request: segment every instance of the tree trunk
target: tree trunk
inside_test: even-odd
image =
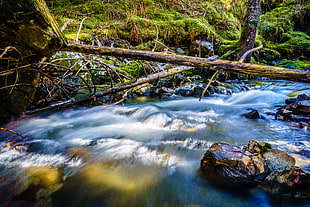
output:
[[[1,21],[0,26],[0,110],[0,123],[1,123],[19,115],[24,112],[28,104],[31,102],[35,92],[35,88],[40,74],[34,70],[35,68],[24,70],[15,70],[14,68],[21,66],[38,62],[44,57],[48,57],[52,55],[65,43],[65,39],[62,35],[55,21],[49,12],[44,0],[2,0],[0,3],[0,17]]]
[[[254,48],[255,40],[256,36],[257,26],[261,13],[260,8],[261,10],[261,0],[249,0],[246,14],[244,18],[242,30],[239,42],[240,48],[240,50],[237,56],[238,61],[242,55],[247,51],[252,50],[250,49]],[[249,53],[246,57],[244,61],[245,62],[251,62],[251,59],[252,53]]]
[[[159,62],[163,62],[170,63],[178,65],[183,65],[195,67],[199,67],[216,70],[225,70],[234,72],[243,73],[256,76],[261,76],[276,79],[310,83],[310,73],[301,71],[287,69],[285,68],[254,64],[246,63],[242,63],[234,61],[215,59],[200,58],[196,57],[175,55],[171,55],[153,52],[132,50],[116,48],[104,47],[96,47],[85,45],[68,45],[67,48],[60,49],[64,51],[80,52],[82,53],[93,54],[115,56],[131,58],[140,59]]]

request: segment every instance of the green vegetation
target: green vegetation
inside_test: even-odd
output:
[[[125,40],[137,49],[163,51],[169,48],[182,48],[188,52],[191,45],[195,40],[205,40],[213,43],[215,52],[223,58],[229,58],[234,59],[239,50],[236,43],[239,38],[246,9],[246,0],[216,0],[196,1],[186,0],[182,1],[174,0],[145,0],[139,1],[135,0],[123,1],[107,0],[103,1],[95,0],[89,1],[77,0],[73,1],[63,0],[47,1],[61,26],[70,19],[72,20],[64,31],[68,39],[74,40],[80,24],[83,18],[87,18],[84,22],[79,36],[79,40],[86,43],[92,43],[95,37],[99,39],[118,39]],[[310,16],[310,1],[280,0],[263,0],[262,7],[262,14],[258,26],[257,46],[262,44],[264,48],[254,54],[255,62],[269,64],[273,61],[279,63],[283,59],[296,59],[300,61],[292,61],[292,65],[282,65],[287,67],[294,66],[299,69],[309,68],[310,44],[310,36],[306,33],[310,26],[307,20]],[[118,44],[117,47],[127,47],[127,45]]]

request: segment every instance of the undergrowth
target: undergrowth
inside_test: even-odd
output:
[[[68,39],[74,41],[81,21],[86,17],[78,40],[94,45],[94,36],[105,39],[113,38],[125,40],[138,49],[158,51],[163,51],[169,48],[181,48],[189,49],[195,40],[203,40],[213,42],[215,53],[224,58],[231,56],[239,51],[235,44],[239,38],[246,9],[246,0],[235,0],[231,1],[225,0],[194,1],[186,0],[132,0],[126,1],[106,0],[102,1],[77,0],[73,1],[63,0],[54,1],[48,0],[49,5],[54,13],[60,25],[71,19],[64,32]],[[309,26],[307,19],[310,13],[310,1],[283,0],[262,0],[262,14],[258,25],[257,46],[263,43],[264,49],[254,53],[255,61],[269,62],[282,59],[298,59],[302,56],[309,60],[310,51]]]

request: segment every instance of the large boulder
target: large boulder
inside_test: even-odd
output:
[[[282,151],[272,148],[270,144],[266,143],[259,143],[252,140],[245,146],[235,146],[224,143],[215,143],[205,153],[201,161],[201,172],[208,177],[214,179],[218,180],[223,183],[242,184],[261,184],[268,191],[276,195],[280,195],[298,197],[310,197],[310,174],[307,172],[295,166],[295,159],[286,153]]]

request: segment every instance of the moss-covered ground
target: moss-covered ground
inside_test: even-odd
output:
[[[163,51],[169,48],[181,48],[188,53],[192,43],[196,40],[204,40],[214,43],[214,53],[223,58],[233,57],[238,51],[234,46],[239,38],[244,16],[246,11],[246,0],[207,0],[203,1],[181,0],[130,0],[126,1],[106,0],[77,0],[73,1],[65,0],[47,1],[61,27],[68,19],[72,19],[64,31],[67,38],[72,41],[76,39],[76,35],[83,18],[86,18],[82,25],[79,40],[86,43],[95,44],[97,39],[123,39],[136,49],[159,51]],[[310,1],[282,0],[262,0],[262,14],[258,26],[256,45],[262,44],[264,48],[253,55],[253,60],[257,63],[276,65],[299,69],[309,69],[310,65],[310,25],[309,21],[310,15]],[[122,44],[118,44],[117,47],[127,47]],[[106,42],[114,45],[113,41]]]

